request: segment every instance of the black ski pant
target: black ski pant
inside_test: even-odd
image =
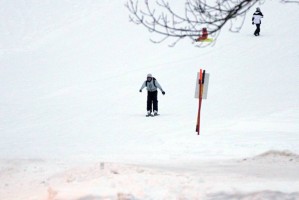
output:
[[[260,24],[256,24],[256,29],[254,33],[254,35],[259,35],[260,33]]]
[[[147,100],[147,111],[153,112],[152,111],[154,110],[154,111],[158,111],[158,103],[157,96],[158,92],[156,91],[150,92],[152,91],[148,91]],[[152,104],[153,106],[153,110],[152,109]]]

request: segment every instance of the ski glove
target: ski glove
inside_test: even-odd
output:
[[[162,91],[162,94],[165,95],[165,91]]]
[[[140,92],[142,92],[141,88],[139,91]]]

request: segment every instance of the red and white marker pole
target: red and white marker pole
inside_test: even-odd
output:
[[[205,78],[205,70],[200,69],[199,77],[198,82],[199,85],[198,90],[199,88],[198,95],[199,93],[198,97],[199,101],[198,110],[197,121],[196,128],[196,132],[197,132],[199,136],[200,134],[200,121],[201,107],[203,95],[204,82]]]

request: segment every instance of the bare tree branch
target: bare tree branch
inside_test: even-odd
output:
[[[142,0],[142,4],[137,1],[139,0],[128,0],[125,6],[126,6],[131,14],[129,17],[130,21],[138,25],[142,24],[148,31],[161,36],[161,39],[155,40],[151,39],[152,42],[157,43],[161,43],[168,39],[172,39],[173,40],[169,46],[173,47],[180,41],[185,38],[189,38],[194,41],[201,33],[203,27],[207,28],[210,36],[214,38],[214,44],[221,30],[229,21],[230,25],[230,31],[237,32],[242,28],[247,11],[253,6],[258,3],[262,4],[266,0],[189,0],[185,0],[184,9],[177,10],[166,0],[156,0],[153,4],[155,5],[150,5],[148,0]],[[279,0],[283,3],[299,3],[299,0]],[[200,43],[195,46],[202,47],[212,45],[211,43]],[[236,25],[235,21],[242,22]]]

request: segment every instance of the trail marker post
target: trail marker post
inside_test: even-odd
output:
[[[209,74],[205,72],[205,70],[200,69],[200,71],[197,75],[196,84],[195,94],[195,98],[198,98],[198,111],[196,127],[196,131],[200,136],[200,127],[201,111],[202,99],[207,99],[207,95],[209,79]]]

